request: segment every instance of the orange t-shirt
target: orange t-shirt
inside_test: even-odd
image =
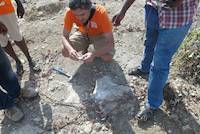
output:
[[[11,13],[15,11],[13,6],[11,0],[0,0],[0,15],[7,14]]]
[[[112,32],[112,24],[109,18],[105,8],[104,7],[100,5],[96,5],[96,10],[92,18],[89,22],[87,26],[84,26],[76,17],[70,9],[67,10],[65,15],[64,22],[64,27],[68,32],[72,32],[71,31],[73,24],[77,24],[76,25],[81,33],[85,34],[85,33],[91,36],[94,36],[99,35],[105,33]]]

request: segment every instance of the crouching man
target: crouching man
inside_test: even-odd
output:
[[[63,48],[62,53],[64,57],[69,57],[73,60],[82,60],[86,63],[89,63],[93,61],[95,57],[100,57],[102,60],[107,61],[111,61],[113,58],[115,51],[114,46],[114,42],[112,30],[112,24],[108,17],[106,10],[103,6],[99,5],[93,5],[91,1],[92,0],[70,0],[69,3],[69,7],[66,12],[64,20],[64,25],[62,41],[63,39]],[[77,31],[70,36],[69,35],[72,29],[74,23],[77,27]],[[94,51],[90,52],[88,52],[88,48],[91,43],[94,47]]]

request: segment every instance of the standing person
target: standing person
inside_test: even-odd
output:
[[[63,35],[62,40],[63,38],[63,56],[68,57],[69,57],[74,60],[82,60],[86,63],[92,62],[93,61],[95,57],[100,57],[102,60],[107,61],[111,61],[113,58],[115,52],[114,47],[114,42],[112,30],[112,22],[109,20],[108,15],[106,10],[104,6],[98,5],[93,6],[91,0],[70,0],[69,3],[69,9],[67,9],[65,16],[64,22]],[[69,37],[72,27],[74,23],[78,28],[78,29],[75,33],[70,36]],[[94,51],[92,52],[88,52],[88,48],[90,44],[94,44]],[[81,52],[81,54],[79,53],[77,52]]]
[[[20,61],[12,47],[10,40],[10,39],[14,41],[16,45],[20,48],[25,55],[29,63],[30,69],[37,72],[41,70],[40,69],[32,59],[30,55],[26,44],[24,39],[19,30],[18,24],[17,23],[17,19],[16,17],[14,8],[12,4],[11,0],[0,0],[0,23],[4,24],[6,28],[6,33],[4,34],[0,34],[0,43],[1,45],[8,54],[14,59],[16,63],[16,67],[17,73],[18,75],[22,75],[24,71],[23,68],[21,61]],[[17,16],[20,18],[22,18],[25,12],[22,3],[19,1],[21,0],[15,0],[17,5]]]
[[[144,46],[145,46],[144,51],[143,58],[139,67],[129,71],[129,75],[149,75],[148,86],[148,95],[146,105],[143,110],[136,115],[136,119],[143,121],[145,121],[152,117],[154,112],[159,108],[162,103],[163,99],[163,90],[165,85],[168,78],[169,71],[172,58],[174,54],[177,50],[186,36],[192,23],[192,19],[197,9],[199,2],[199,0],[165,0],[159,1],[161,0],[146,0],[145,11],[146,41],[145,39]],[[128,9],[132,4],[136,0],[126,0],[126,1],[122,8],[120,12],[116,14],[113,18],[113,24],[116,26],[120,25],[121,20],[123,19]]]

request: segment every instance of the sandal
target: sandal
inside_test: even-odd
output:
[[[155,110],[145,106],[145,109],[137,114],[135,118],[139,121],[141,121],[145,122],[149,119],[153,117]]]

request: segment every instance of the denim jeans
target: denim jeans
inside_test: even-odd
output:
[[[165,85],[168,78],[170,63],[174,54],[177,50],[181,44],[188,32],[192,22],[182,27],[170,29],[165,29],[159,28],[159,20],[157,10],[151,6],[147,5],[145,7],[146,36],[145,43],[144,42],[145,47],[141,64],[139,68],[142,72],[147,73],[149,73],[148,88],[148,94],[147,105],[148,105],[152,108],[157,109],[162,104],[163,98],[163,90]]]
[[[13,106],[14,106],[14,99],[18,97],[20,93],[20,86],[18,82],[18,80],[15,73],[13,71],[11,67],[10,62],[8,58],[0,46],[0,85],[4,90],[4,91],[0,89],[0,110],[3,109],[7,109]]]

